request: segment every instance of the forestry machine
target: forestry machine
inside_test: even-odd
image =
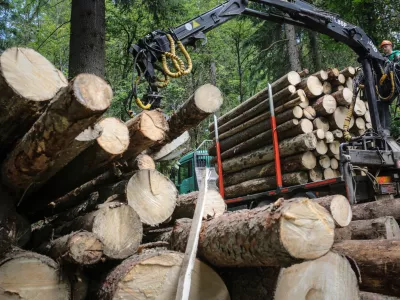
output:
[[[194,46],[199,39],[206,43],[205,33],[238,16],[245,15],[273,22],[290,24],[325,34],[347,45],[356,52],[362,67],[354,80],[353,103],[361,89],[367,98],[371,117],[372,129],[359,137],[352,139],[348,131],[352,111],[347,115],[344,131],[347,142],[342,144],[340,150],[340,163],[342,178],[349,198],[352,203],[361,201],[372,195],[398,195],[400,190],[400,147],[390,135],[390,103],[400,92],[400,65],[396,62],[390,62],[381,55],[371,38],[359,27],[340,19],[338,15],[322,10],[306,2],[298,0],[230,0],[192,19],[177,27],[165,31],[157,30],[150,33],[133,45],[130,50],[134,58],[134,79],[132,89],[126,104],[128,113],[132,114],[131,107],[133,99],[143,109],[159,108],[161,97],[158,90],[166,86],[171,78],[177,78],[190,73],[192,66],[191,58],[185,46]],[[137,88],[142,78],[148,83],[147,92],[141,100],[137,94]],[[358,181],[358,176],[354,176],[354,170],[360,170],[360,166],[367,166],[367,176],[359,176],[368,179],[368,183]],[[176,46],[183,55],[186,63],[176,54]],[[169,67],[167,59],[173,68]]]

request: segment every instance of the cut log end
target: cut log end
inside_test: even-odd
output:
[[[130,163],[133,170],[143,170],[147,169],[152,170],[156,169],[155,163],[151,156],[150,156],[146,154],[140,154]]]
[[[0,67],[2,75],[9,86],[19,95],[23,98],[33,101],[44,101],[52,99],[61,88],[67,86],[67,81],[62,73],[57,70],[47,59],[32,49],[26,48],[13,47],[4,51],[0,57]]]
[[[103,129],[101,135],[97,138],[97,142],[101,148],[105,150],[108,153],[115,155],[121,154],[127,150],[129,143],[129,132],[127,126],[117,118],[106,118],[102,120],[97,124]]]
[[[101,78],[93,74],[83,74],[79,74],[79,75],[73,79],[73,89],[77,100],[84,106],[93,111],[104,111],[110,106],[113,95],[111,87]]]
[[[142,222],[149,225],[157,225],[167,220],[172,214],[175,208],[178,195],[175,185],[166,177],[157,171],[155,170],[140,170],[129,179],[126,192],[129,205],[133,207],[140,217]]]
[[[220,107],[223,103],[223,99],[221,91],[218,88],[211,84],[205,84],[197,89],[195,93],[195,103],[198,108],[204,112],[208,113],[212,113],[218,111]]]
[[[71,237],[68,242],[69,244],[69,251],[68,255],[72,258],[75,263],[84,265],[93,264],[99,261],[103,254],[103,244],[95,235],[85,232],[78,232]]]
[[[290,255],[297,258],[306,259],[315,259],[327,253],[333,244],[334,232],[334,222],[332,218],[326,210],[322,206],[307,199],[300,201],[295,201],[282,212],[282,217],[280,221],[280,237],[283,245]],[[302,219],[307,219],[311,223],[307,222],[307,226],[303,223],[299,221]],[[306,237],[307,242],[303,241]]]
[[[349,225],[352,219],[352,212],[350,204],[346,197],[339,195],[332,195],[334,196],[329,196],[316,199],[315,201],[319,204],[327,209],[331,213],[334,220],[337,225],[341,227],[344,227]]]

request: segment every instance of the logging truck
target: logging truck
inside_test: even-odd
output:
[[[399,194],[400,162],[400,147],[389,133],[390,116],[388,103],[399,94],[400,78],[397,63],[389,62],[381,55],[371,38],[359,27],[342,20],[337,15],[320,9],[306,2],[298,0],[289,1],[275,0],[230,0],[192,19],[177,27],[166,31],[158,30],[151,32],[131,47],[130,51],[134,58],[134,71],[148,82],[148,91],[141,99],[137,94],[138,79],[134,82],[132,92],[127,102],[127,110],[130,111],[133,98],[142,109],[158,108],[161,99],[159,89],[166,86],[170,78],[176,78],[189,74],[192,66],[191,58],[185,47],[206,38],[205,33],[240,15],[255,17],[268,21],[291,24],[325,34],[349,46],[359,57],[361,68],[357,75],[347,83],[345,75],[332,69],[328,70],[326,79],[317,73],[292,85],[289,76],[283,77],[272,84],[269,91],[261,92],[239,106],[218,119],[209,129],[212,133],[233,123],[238,119],[244,122],[250,122],[257,114],[261,109],[265,109],[264,120],[270,119],[270,126],[264,128],[264,135],[257,141],[261,143],[267,139],[275,141],[272,146],[256,153],[246,161],[243,155],[235,161],[219,159],[220,188],[225,194],[226,203],[233,205],[262,198],[313,190],[339,190],[346,194],[352,204],[376,197],[389,197]],[[301,134],[292,140],[287,139],[279,143],[276,133],[280,130],[275,124],[281,112],[285,112],[285,128],[300,128],[304,125],[290,123],[292,115],[299,114],[309,116],[318,115],[313,121],[316,130],[325,127],[324,117],[333,115],[334,125],[344,133],[344,141],[331,143],[328,150],[332,152],[340,173],[331,169],[323,172],[332,174],[319,179],[315,172],[309,176],[317,179],[309,183],[301,173],[293,175],[283,174],[278,160],[297,153],[289,148],[299,147],[300,151],[316,150],[320,156],[325,150],[327,141],[317,141],[309,134]],[[268,166],[267,173],[274,176],[251,182],[251,188],[247,187],[247,191],[243,196],[243,186],[223,188],[222,176],[230,172],[248,172],[250,167],[260,165],[259,156],[266,162],[276,161]],[[354,137],[349,129],[355,124],[351,114],[359,112],[357,106],[368,106],[369,117],[368,130],[359,130]],[[291,88],[303,90],[305,97],[310,99],[310,105],[303,105],[300,93],[297,98],[292,98]],[[176,44],[187,62],[187,68],[181,58],[175,54]],[[343,93],[345,83],[352,94],[350,98]],[[175,71],[171,71],[167,63],[167,59],[171,60],[171,65],[175,66]],[[293,164],[284,163],[285,171],[289,170]],[[364,120],[356,120],[357,126],[362,126]],[[362,90],[365,102],[358,98]],[[223,157],[227,153],[216,152]],[[158,72],[165,78],[160,80]],[[219,143],[217,135],[216,142],[217,149]],[[264,187],[261,193],[260,186]]]

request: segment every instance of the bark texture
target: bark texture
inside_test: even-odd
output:
[[[358,204],[352,206],[353,216],[353,220],[365,220],[378,218],[382,217],[391,216],[395,218],[396,220],[400,220],[400,199],[395,199],[391,200],[374,201],[366,203]]]

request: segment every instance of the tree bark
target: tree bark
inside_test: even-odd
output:
[[[354,260],[360,271],[362,281],[360,284],[360,288],[365,291],[376,293],[382,293],[394,296],[399,295],[400,291],[400,280],[398,276],[400,265],[400,241],[390,240],[362,240],[358,241],[353,240],[349,241],[342,241],[334,244],[332,250],[339,253],[347,256]]]
[[[393,216],[396,220],[400,221],[400,200],[398,197],[397,199],[389,200],[374,201],[366,203],[358,204],[352,206],[353,214],[353,220],[365,220],[378,218],[388,216]]]
[[[302,80],[296,87],[304,90],[306,96],[312,99],[322,95],[323,91],[323,86],[321,82],[317,77],[313,76],[309,76],[308,78]]]
[[[180,275],[180,271],[183,260],[184,254],[170,251],[155,251],[133,256],[124,261],[109,273],[101,283],[95,299],[101,300],[122,299],[130,299],[145,300],[159,296],[166,300],[174,300],[176,296],[176,289]],[[217,273],[204,263],[196,259],[191,277],[189,299],[197,300],[206,299],[211,299],[226,300],[230,299],[228,291],[224,283]],[[132,276],[133,273],[138,276]]]
[[[330,84],[331,82],[332,87],[337,87],[341,85],[344,85],[346,81],[346,79],[344,75],[343,74],[339,74],[336,78],[330,79]]]
[[[344,88],[344,89],[337,91],[331,94],[339,105],[347,106],[351,104],[353,96],[353,92],[349,89],[348,88]]]
[[[245,169],[235,173],[227,174],[224,178],[224,186],[227,187],[241,183],[249,180],[258,178],[267,177],[275,174],[275,162],[269,162],[271,163],[256,166],[254,167]],[[281,166],[282,172],[288,173],[293,172],[313,169],[316,165],[316,159],[313,153],[309,151],[300,154],[288,157],[282,161]]]
[[[309,76],[309,70],[308,69],[304,69],[298,72],[300,76],[301,78],[302,76],[302,78],[307,76],[308,74]]]
[[[134,254],[138,247],[142,238],[142,225],[139,216],[130,206],[123,204],[114,202],[106,205],[99,209],[83,216],[77,218],[70,222],[64,224],[55,230],[56,234],[60,236],[65,235],[78,230],[84,230],[95,233],[104,245],[104,255],[113,259],[122,259]]]
[[[69,77],[71,78],[81,73],[87,73],[94,74],[102,78],[105,76],[105,1],[103,0],[85,1],[73,0],[71,8],[71,28],[69,62]]]
[[[274,155],[273,146],[271,145],[262,148],[227,160],[223,162],[222,166],[225,173],[230,173],[261,164],[270,161],[274,160]],[[308,133],[297,136],[293,138],[282,141],[279,145],[281,159],[282,158],[289,156],[302,151],[306,151],[315,149],[316,145],[316,139],[313,133]]]
[[[253,179],[229,186],[225,188],[225,198],[232,198],[245,195],[249,195],[261,192],[264,192],[274,188],[277,186],[276,177],[272,176],[270,177]],[[308,182],[308,174],[305,172],[297,172],[293,173],[282,174],[282,180],[284,186],[290,186],[295,185],[304,184]]]
[[[290,85],[285,88],[281,90],[274,95],[273,96],[274,106],[279,106],[283,104],[289,100],[296,92],[296,88],[294,85]]]
[[[316,77],[322,82],[323,82],[327,80],[328,80],[328,74],[325,70],[321,70],[311,75]]]
[[[295,28],[294,26],[289,24],[284,24],[285,30],[285,34],[288,41],[288,53],[290,65],[291,70],[299,71],[301,70],[301,66],[300,62],[299,53],[297,46]]]
[[[245,101],[222,116],[218,118],[218,126],[220,127],[229,121],[239,116],[253,107],[259,104],[264,101],[268,98],[268,88],[265,88]],[[296,71],[292,71],[277,80],[271,85],[273,93],[277,93],[286,87],[290,85],[296,86],[301,80],[300,76]],[[214,123],[209,124],[209,131],[212,132],[214,131]]]
[[[59,92],[46,111],[20,141],[1,166],[3,183],[20,195],[29,188],[30,192],[42,185],[64,165],[68,163],[65,159],[71,157],[63,154],[68,151],[76,136],[89,126],[94,124],[97,120],[110,105],[112,97],[112,91],[107,83],[94,75],[80,74],[70,84]]]
[[[93,233],[87,232],[75,232],[51,241],[40,246],[37,250],[40,253],[47,255],[57,261],[61,259],[70,263],[82,265],[90,265],[99,262],[103,254],[103,244]]]
[[[321,69],[322,67],[320,52],[318,43],[318,39],[317,32],[313,31],[308,31],[308,33],[310,41],[310,49],[312,54],[312,58],[314,69],[317,70]],[[325,80],[328,78],[324,79]]]
[[[199,193],[198,191],[187,194],[181,195],[178,197],[177,204],[171,218],[173,220],[184,218],[193,218],[194,213]],[[226,210],[226,205],[222,197],[217,190],[207,190],[206,201],[204,207],[203,219],[215,218],[221,216]]]
[[[330,95],[324,95],[315,102],[313,106],[318,115],[323,116],[327,116],[333,113],[334,113],[335,110],[337,106],[335,99]]]
[[[332,87],[330,83],[326,81],[326,82],[323,83],[323,93],[326,95],[332,94]]]
[[[360,300],[400,300],[400,298],[396,297],[393,297],[380,294],[372,293],[361,291],[360,292]]]
[[[199,256],[213,265],[221,267],[233,267],[288,266],[306,259],[315,259],[328,252],[333,242],[333,233],[334,223],[327,211],[317,204],[306,199],[299,201],[289,201],[279,200],[271,205],[249,210],[244,210],[228,213],[218,218],[203,222],[199,243]],[[191,225],[186,223],[174,226],[171,238],[172,249],[184,251]],[[301,219],[306,222],[297,222]],[[315,247],[316,242],[320,247]],[[291,229],[295,226],[296,230]]]
[[[328,80],[333,80],[337,79],[340,74],[339,70],[336,68],[328,68],[327,70],[328,76]]]
[[[352,212],[350,204],[347,198],[341,195],[333,195],[319,198],[315,200],[315,202],[327,209],[331,214],[335,222],[336,226],[341,227],[345,227],[349,225],[352,219]]]
[[[63,275],[59,265],[53,260],[46,256],[31,252],[14,249],[5,256],[0,262],[0,299],[24,299],[63,300],[71,300],[71,287],[67,277]]]
[[[31,49],[25,48],[14,47],[6,50],[0,55],[0,104],[2,108],[0,111],[0,157],[2,161],[13,144],[27,132],[44,111],[50,101],[57,93],[61,88],[68,85],[66,78],[43,56]]]
[[[340,71],[340,74],[342,74],[346,77],[351,77],[351,78],[355,76],[356,72],[355,68],[350,66]]]
[[[301,263],[281,270],[275,293],[275,300],[308,299],[341,299],[354,300],[359,299],[359,294],[357,278],[348,260],[344,257],[330,251],[329,253],[315,260]]]
[[[365,220],[359,220],[350,222],[349,226],[345,228],[337,229],[338,232],[334,232],[341,236],[345,236],[352,240],[360,240],[383,239],[389,239],[387,240],[396,239],[396,240],[400,239],[400,230],[399,226],[396,221],[393,217],[382,217],[377,219]],[[341,231],[347,231],[351,234],[342,234]]]

